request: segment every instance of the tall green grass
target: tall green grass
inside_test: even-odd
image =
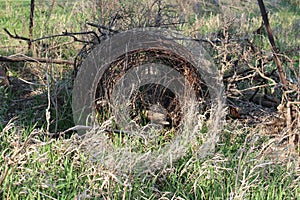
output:
[[[299,174],[297,174],[297,167],[292,162],[283,164],[276,163],[274,159],[259,158],[261,146],[268,141],[255,134],[249,136],[234,144],[226,141],[235,138],[239,139],[239,136],[231,136],[221,139],[216,153],[204,159],[198,159],[190,150],[185,157],[150,174],[146,173],[142,176],[133,176],[133,174],[121,174],[103,166],[100,161],[91,161],[80,147],[82,139],[75,135],[69,139],[53,139],[45,138],[43,131],[35,129],[20,130],[12,124],[2,130],[0,137],[2,157],[0,159],[2,173],[8,165],[9,169],[7,175],[1,187],[2,196],[6,199],[45,199],[49,198],[56,199],[71,199],[75,197],[87,198],[138,199],[156,199],[164,197],[170,199],[174,198],[193,199],[300,199]],[[238,134],[238,130],[231,133]]]

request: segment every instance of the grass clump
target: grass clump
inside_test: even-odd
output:
[[[297,199],[299,195],[299,169],[295,162],[283,163],[263,153],[263,147],[269,142],[269,138],[264,138],[256,134],[250,134],[245,137],[239,138],[240,130],[234,130],[228,135],[220,140],[215,154],[200,160],[191,149],[181,158],[153,171],[145,171],[138,176],[133,173],[123,173],[119,168],[125,160],[117,160],[110,162],[106,159],[95,159],[84,145],[84,139],[75,134],[69,139],[60,138],[56,139],[47,138],[42,130],[38,129],[20,130],[12,123],[1,129],[1,149],[2,155],[0,159],[1,167],[1,193],[4,198],[24,199],[41,198],[63,199],[82,198],[97,198],[128,199],[137,198],[156,199],[160,198],[207,199]],[[98,142],[94,139],[89,144]],[[105,161],[111,164],[106,166]]]

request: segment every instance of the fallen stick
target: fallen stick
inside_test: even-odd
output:
[[[259,3],[260,10],[265,27],[267,31],[269,41],[271,45],[274,58],[277,68],[278,73],[280,78],[280,80],[283,85],[284,90],[286,91],[290,88],[288,88],[288,83],[286,79],[283,71],[282,64],[277,54],[278,53],[278,49],[276,46],[274,38],[271,27],[270,26],[268,18],[268,14],[267,14],[263,0],[258,0],[258,5]]]
[[[65,60],[54,59],[44,58],[39,58],[23,57],[12,57],[0,56],[0,61],[3,62],[33,62],[48,63],[59,64],[74,65],[74,63],[73,61]]]

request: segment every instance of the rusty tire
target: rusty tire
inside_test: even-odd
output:
[[[82,63],[74,83],[72,101],[72,105],[74,120],[76,125],[97,125],[99,122],[97,118],[97,108],[99,106],[96,102],[100,95],[102,99],[109,98],[109,103],[114,105],[117,109],[111,111],[116,117],[116,123],[119,123],[119,127],[125,129],[126,124],[130,124],[129,118],[124,116],[130,115],[128,109],[124,108],[130,95],[130,84],[137,86],[154,83],[170,89],[175,95],[180,96],[178,101],[183,105],[189,105],[181,111],[181,120],[178,126],[180,130],[187,133],[181,133],[171,144],[166,146],[157,152],[153,152],[147,160],[147,162],[136,164],[141,169],[148,168],[152,166],[156,169],[158,165],[164,165],[164,159],[175,153],[172,158],[177,159],[184,154],[190,143],[194,141],[199,131],[194,132],[198,124],[198,115],[202,115],[203,110],[199,109],[199,101],[209,106],[209,112],[210,124],[206,138],[202,146],[199,151],[199,156],[204,156],[209,152],[213,151],[219,132],[222,126],[224,102],[223,87],[217,68],[210,60],[209,56],[200,43],[186,38],[174,31],[159,29],[135,29],[116,34],[98,44],[89,54]],[[152,70],[152,74],[145,74],[145,68]],[[180,153],[173,148],[182,147]],[[160,156],[162,156],[159,163],[154,161]],[[135,81],[143,77],[145,81]],[[110,89],[101,88],[103,84]],[[137,58],[139,62],[135,61],[136,55],[141,56]],[[196,107],[188,106],[195,103]],[[110,152],[115,155],[125,155]],[[184,115],[190,114],[192,118]],[[187,124],[190,127],[183,126]]]

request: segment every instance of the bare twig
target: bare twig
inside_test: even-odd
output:
[[[52,35],[50,36],[46,36],[32,40],[31,42],[34,42],[42,40],[47,39],[58,37],[71,37],[75,40],[74,41],[85,43],[91,43],[88,41],[81,40],[74,36],[77,35],[86,35],[91,34],[95,36],[99,41],[99,38],[97,34],[93,31],[79,32],[70,32],[66,31],[61,34]]]
[[[19,36],[16,32],[15,35],[11,34],[5,27],[4,30],[11,38],[22,40],[27,42],[31,42],[31,43],[39,41],[46,39],[49,39],[59,37],[72,37],[74,40],[75,41],[83,43],[91,43],[88,41],[81,40],[74,36],[79,35],[86,35],[91,34],[98,38],[99,42],[100,42],[99,36],[93,31],[81,32],[77,32],[71,33],[67,31],[63,32],[62,34],[58,34],[49,36],[45,36],[40,38],[34,39],[27,38],[22,36]]]
[[[29,42],[32,41],[30,39],[22,36],[17,35],[15,31],[15,35],[12,35],[5,27],[4,30],[11,38],[22,40]]]
[[[275,61],[277,68],[279,74],[280,80],[283,85],[284,90],[288,90],[288,83],[283,72],[282,65],[282,64],[277,54],[278,52],[273,35],[272,30],[269,23],[268,17],[263,0],[258,0],[258,2],[263,20],[268,34],[269,41],[272,47],[272,50]]]
[[[89,22],[87,22],[87,26],[88,25],[95,27],[99,29],[99,28],[113,33],[119,33],[119,31],[112,29],[108,27],[102,25]]]
[[[33,62],[48,63],[59,64],[74,65],[74,63],[73,61],[65,60],[53,59],[43,58],[39,58],[23,57],[25,56],[19,57],[12,57],[0,56],[0,61],[3,62]]]
[[[118,11],[111,19],[109,25],[109,27],[112,27],[114,24],[116,20],[122,18],[119,14]]]
[[[243,92],[248,91],[251,90],[249,91],[257,89],[262,88],[273,86],[276,86],[278,84],[262,84],[264,85],[259,85],[248,88],[242,89],[238,91]]]
[[[296,102],[289,102],[291,101],[287,102],[287,114],[286,121],[288,130],[293,130],[293,128],[298,129],[296,128],[300,128],[298,127],[293,127],[293,123],[295,123],[293,121],[297,119],[294,119],[295,117],[293,113],[293,106],[300,105],[300,101]],[[295,151],[295,143],[294,143],[296,140],[296,136],[297,138],[296,134],[292,134],[289,138],[290,151]],[[290,152],[293,153],[295,152]],[[297,117],[299,117],[298,115]]]
[[[55,0],[52,0],[51,10],[51,14],[53,12],[55,3]]]
[[[249,75],[247,74],[254,71],[254,70],[250,68],[251,69],[245,69],[235,72],[235,74],[234,75],[239,76],[240,75],[244,75],[242,76]],[[224,81],[227,81],[227,79],[231,79],[233,75],[231,74],[228,74],[223,76]]]
[[[49,66],[50,65],[46,64],[46,73],[47,89],[47,97],[48,103],[47,107],[45,111],[46,123],[47,121],[46,128],[46,133],[49,134],[50,126],[50,122],[51,114],[50,110],[51,104],[51,98],[50,87],[49,70]]]
[[[34,15],[34,7],[35,5],[34,0],[31,0],[31,4],[30,15],[29,32],[29,36],[30,40],[28,44],[28,50],[32,51],[32,43],[31,41],[33,37],[33,31]]]
[[[157,14],[155,18],[155,27],[160,27],[162,24],[162,9],[161,0],[159,0],[157,1],[158,9]]]

